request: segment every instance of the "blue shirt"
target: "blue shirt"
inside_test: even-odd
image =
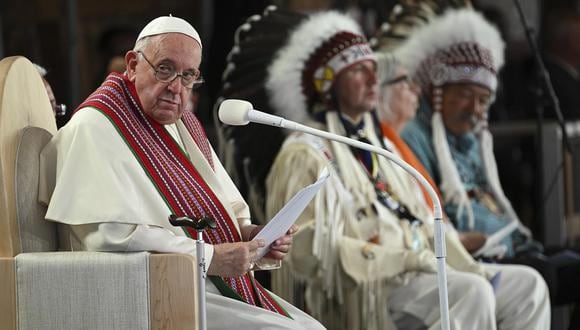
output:
[[[481,157],[479,141],[473,133],[467,133],[460,136],[456,136],[447,131],[447,138],[451,155],[453,159],[466,192],[474,190],[489,191],[488,185]],[[425,167],[440,188],[441,182],[437,160],[432,141],[431,116],[432,111],[426,101],[422,99],[416,118],[408,123],[402,132],[401,136]],[[473,230],[490,235],[509,224],[509,220],[502,214],[497,214],[479,200],[475,198],[470,198],[470,204],[472,208],[474,217],[474,226]],[[467,214],[465,210],[460,218],[458,215],[458,206],[449,202],[442,206],[446,213],[456,226],[459,231],[470,231]],[[514,235],[520,234],[514,234],[501,241],[508,247],[507,256],[510,257],[514,255],[513,242]]]

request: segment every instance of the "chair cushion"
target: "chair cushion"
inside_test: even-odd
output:
[[[79,252],[49,252],[47,253],[27,253],[16,256],[16,269],[18,329],[149,329],[148,300],[149,252],[127,253]]]

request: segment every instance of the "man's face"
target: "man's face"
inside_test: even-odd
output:
[[[169,33],[151,37],[156,39],[150,41],[142,51],[142,55],[133,51],[128,52],[126,56],[127,70],[129,79],[135,83],[136,90],[145,113],[154,120],[163,125],[175,123],[181,116],[190,99],[191,89],[184,87],[180,75],[170,82],[161,82],[156,79],[154,70],[151,65],[157,68],[161,66],[173,68],[178,73],[198,70],[201,60],[201,48],[199,44],[188,36],[178,33]],[[151,64],[147,63],[145,57]]]
[[[443,96],[441,112],[444,124],[449,131],[455,135],[462,135],[474,129],[476,122],[487,119],[487,111],[492,96],[490,90],[481,86],[467,83],[468,84],[450,84],[443,87]]]
[[[350,116],[353,118],[357,118],[364,113],[373,109],[377,106],[378,98],[378,88],[375,63],[370,60],[366,60],[353,65],[344,70],[337,76],[334,87],[341,112]]]

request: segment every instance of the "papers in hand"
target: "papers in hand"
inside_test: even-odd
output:
[[[303,188],[293,196],[287,204],[281,209],[278,212],[252,240],[261,239],[265,240],[265,247],[258,249],[257,254],[258,260],[268,253],[271,244],[277,239],[285,235],[285,234],[303,211],[328,178],[329,174],[328,168],[324,168],[319,175],[317,181],[310,185]]]
[[[474,253],[474,257],[478,257],[483,255],[487,255],[490,251],[496,248],[500,245],[502,240],[513,232],[518,226],[518,221],[513,221],[508,225],[503,228],[487,238],[485,243],[479,250]]]

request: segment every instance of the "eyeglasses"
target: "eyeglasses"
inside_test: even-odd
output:
[[[414,84],[413,83],[412,79],[407,75],[401,75],[403,76],[396,77],[381,83],[382,86],[386,86],[393,85],[397,84],[401,82],[405,82],[410,85]]]
[[[137,51],[145,60],[151,67],[155,71],[154,75],[157,81],[165,83],[170,83],[174,81],[177,77],[180,77],[183,86],[189,89],[197,89],[203,84],[204,80],[201,74],[198,70],[185,71],[181,73],[177,73],[174,67],[166,64],[161,64],[154,66],[145,56],[142,51]]]

